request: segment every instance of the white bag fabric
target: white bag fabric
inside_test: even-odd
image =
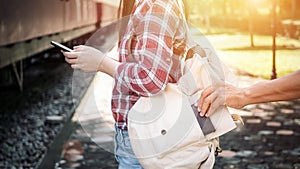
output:
[[[218,137],[235,128],[236,126],[232,119],[227,107],[220,107],[210,118],[216,130],[208,135],[204,135],[196,118],[193,110],[190,105],[199,99],[202,89],[213,83],[224,80],[224,74],[216,64],[213,55],[210,51],[206,51],[206,57],[203,58],[196,53],[193,58],[186,61],[185,66],[183,71],[183,75],[177,84],[168,84],[164,91],[159,94],[152,97],[143,97],[138,100],[129,112],[128,121],[128,130],[131,143],[136,156],[141,164],[145,169],[172,168],[192,169],[199,168],[213,168],[215,160],[214,154]]]

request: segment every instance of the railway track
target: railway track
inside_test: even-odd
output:
[[[68,64],[65,63],[62,55],[56,50],[52,49],[39,54],[25,61],[27,65],[24,69],[24,91],[20,92],[13,86],[1,86],[0,95],[0,157],[0,168],[37,168],[41,165],[47,165],[44,161],[49,161],[48,153],[55,150],[55,142],[62,141],[67,138],[67,132],[72,126],[70,120],[78,103],[72,96],[72,75],[73,71]],[[85,86],[79,95],[83,95]]]

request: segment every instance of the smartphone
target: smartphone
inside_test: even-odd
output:
[[[57,42],[53,41],[51,41],[51,45],[52,45],[64,51],[68,52],[72,52],[72,49],[69,48]]]

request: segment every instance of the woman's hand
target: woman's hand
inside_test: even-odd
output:
[[[83,45],[78,45],[80,46],[75,46],[73,51],[71,52],[61,52],[63,53],[65,57],[65,61],[69,63],[73,69],[79,69],[86,72],[95,72],[99,70],[99,67],[105,56],[102,52],[92,47]]]
[[[244,102],[245,97],[244,99],[245,94],[243,89],[241,88],[236,87],[228,83],[225,83],[225,84],[217,86],[211,86],[204,89],[199,100],[198,106],[199,108],[200,114],[201,116],[205,116],[207,117],[214,113],[220,106],[224,106],[225,105],[230,107],[239,109],[244,107],[246,105]]]

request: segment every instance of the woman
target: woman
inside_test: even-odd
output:
[[[187,30],[184,24],[183,7],[181,0],[135,0],[124,36],[121,37],[119,47],[119,60],[117,61],[105,56],[102,52],[91,47],[81,45],[75,46],[73,52],[63,52],[66,61],[71,64],[72,68],[90,72],[93,71],[100,71],[106,73],[115,79],[115,85],[113,89],[112,102],[112,108],[113,116],[116,122],[115,127],[116,133],[116,143],[115,154],[116,158],[119,163],[119,168],[142,168],[135,156],[131,147],[127,130],[127,123],[128,113],[130,109],[141,96],[153,96],[163,91],[167,83],[175,83],[181,76],[181,61],[185,51],[185,38]],[[127,0],[124,0],[125,6]]]

